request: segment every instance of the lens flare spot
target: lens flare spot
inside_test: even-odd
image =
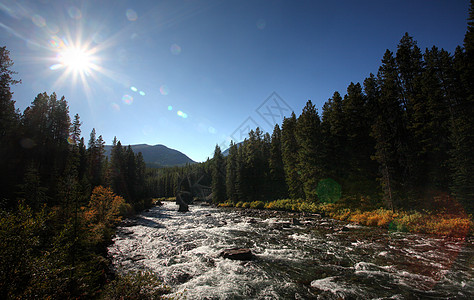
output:
[[[169,112],[170,110],[171,112],[173,108],[170,104],[168,107]]]
[[[32,18],[32,22],[38,27],[44,27],[46,26],[46,22],[44,18],[39,15],[35,14]]]
[[[210,126],[208,129],[208,132],[212,134],[216,134],[217,132],[217,131],[214,127]]]
[[[112,110],[117,111],[117,112],[120,111],[120,106],[116,103],[112,103],[111,106]]]
[[[319,199],[321,202],[328,203],[334,203],[338,201],[341,197],[342,190],[341,189],[341,185],[334,180],[330,178],[326,178],[328,179],[323,179],[318,183],[316,191]]]
[[[145,92],[141,91],[139,93],[141,96],[145,96],[146,95]]]
[[[55,36],[53,36],[49,41],[49,45],[53,48],[58,49],[64,47],[64,43],[59,37]]]
[[[50,34],[57,34],[59,32],[59,28],[56,24],[52,23],[48,23],[47,25],[47,29]]]
[[[176,44],[172,44],[170,48],[171,53],[174,55],[178,55],[180,54],[182,50],[180,46]]]
[[[266,21],[263,19],[259,19],[256,24],[256,25],[259,30],[261,30],[265,29],[266,25]]]
[[[129,88],[134,92],[137,92],[139,90],[135,87],[133,86]]]
[[[126,16],[129,21],[136,21],[138,17],[137,12],[132,9],[127,9],[126,12]]]
[[[128,104],[126,105],[130,105],[132,104],[134,99],[133,98],[133,97],[127,94],[123,96],[122,99],[123,103]]]
[[[61,68],[64,66],[61,64],[56,64],[52,65],[48,68],[51,70],[56,70]]]
[[[168,95],[169,93],[169,88],[165,85],[161,85],[160,88],[160,93],[163,95]]]
[[[185,113],[180,110],[178,110],[177,113],[177,115],[183,118],[187,118],[188,117],[186,113]]]
[[[92,37],[92,40],[97,44],[99,44],[103,42],[104,40],[104,38],[102,34],[100,33],[94,33]]]
[[[67,139],[68,144],[73,145],[77,144],[76,143],[76,139],[74,135],[69,135]]]
[[[82,15],[81,10],[80,10],[76,7],[70,7],[68,10],[68,12],[69,16],[73,19],[78,20],[82,18]]]

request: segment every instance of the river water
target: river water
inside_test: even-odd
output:
[[[382,229],[359,226],[318,216],[264,211],[213,208],[201,206],[190,206],[190,212],[178,213],[175,203],[167,202],[161,207],[155,207],[119,227],[114,242],[108,249],[115,269],[119,272],[134,270],[149,269],[160,275],[165,283],[173,288],[173,295],[190,299],[474,299],[474,240],[394,232]],[[246,262],[229,260],[218,256],[224,248],[246,247],[251,249],[255,259]]]

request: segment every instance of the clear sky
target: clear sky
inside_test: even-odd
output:
[[[83,123],[82,133],[87,143],[92,127],[110,145],[115,135],[124,144],[162,144],[180,151],[196,161],[203,161],[212,154],[216,143],[227,149],[230,138],[240,141],[249,129],[258,126],[268,132],[293,110],[299,115],[307,100],[311,99],[318,109],[336,90],[344,95],[350,82],[362,82],[371,72],[376,74],[385,49],[396,52],[396,45],[406,31],[413,36],[422,50],[433,45],[453,52],[456,46],[462,44],[467,25],[469,0],[323,1],[270,1],[246,0],[234,1],[192,0],[154,1],[102,0],[92,1],[42,0],[28,1],[0,0],[0,46],[6,46],[15,64],[13,68],[22,84],[13,87],[16,107],[23,111],[39,93],[44,92],[65,96],[69,104],[71,117],[78,112]]]

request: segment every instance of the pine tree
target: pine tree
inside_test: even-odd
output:
[[[125,152],[122,146],[120,141],[118,141],[115,136],[114,140],[113,145],[111,152],[109,172],[110,183],[113,191],[117,194],[123,197],[127,198],[127,188],[125,180],[125,164],[124,166],[125,158]]]
[[[227,199],[228,199],[234,202],[238,201],[238,196],[236,188],[237,172],[237,159],[238,151],[237,146],[232,140],[229,149],[229,153],[226,159],[227,160],[226,167],[226,185]]]
[[[304,196],[303,191],[303,186],[301,180],[301,173],[299,172],[298,165],[299,160],[298,153],[300,149],[295,136],[296,134],[296,127],[297,121],[296,116],[293,111],[290,117],[283,120],[281,137],[282,145],[282,158],[284,166],[286,180],[288,188],[290,198],[295,199],[301,198]]]
[[[387,49],[382,61],[382,65],[379,69],[378,78],[378,84],[380,87],[380,93],[378,99],[377,111],[371,135],[376,140],[374,157],[379,164],[379,168],[381,177],[379,179],[383,189],[385,202],[389,208],[393,209],[400,206],[402,180],[403,176],[402,166],[403,162],[402,154],[406,151],[405,147],[403,121],[403,111],[399,101],[400,95],[398,77],[395,61],[391,52]]]
[[[297,119],[295,131],[296,131],[296,137],[299,148],[297,169],[299,173],[303,186],[304,193],[307,200],[313,201],[317,201],[317,187],[320,180],[323,179],[323,175],[321,159],[321,136],[320,119],[316,109],[310,100],[308,100],[301,114]]]
[[[226,197],[225,182],[225,171],[224,158],[218,145],[217,144],[214,152],[214,156],[212,160],[212,200],[214,204],[216,204],[224,202]]]
[[[270,182],[266,184],[271,187],[271,198],[274,200],[279,199],[283,199],[288,197],[288,189],[285,180],[285,174],[282,156],[281,143],[281,132],[280,128],[278,124],[276,124],[273,131],[271,138],[271,143],[269,159],[269,168]]]
[[[329,99],[323,106],[323,110],[321,130],[321,145],[318,156],[320,157],[322,165],[322,173],[341,183],[342,181],[344,172],[347,168],[347,156],[345,144],[346,144],[346,130],[344,122],[345,120],[343,113],[343,105],[342,98],[338,92],[335,92],[332,98]]]
[[[5,203],[6,206],[12,206],[15,188],[15,184],[20,180],[22,176],[21,152],[18,146],[19,144],[18,135],[20,124],[20,118],[18,113],[15,109],[15,102],[12,98],[11,86],[21,82],[12,78],[15,73],[11,69],[13,63],[10,57],[9,51],[4,47],[0,47],[0,158],[0,181],[3,187],[2,192],[2,198],[11,201],[11,203]]]
[[[374,139],[370,136],[373,111],[369,108],[368,97],[363,94],[361,85],[352,83],[347,87],[347,94],[344,98],[343,105],[343,111],[346,139],[344,152],[346,156],[346,165],[344,174],[346,178],[344,185],[346,191],[352,194],[362,193],[367,195],[373,193],[375,188],[372,183],[376,177],[376,164],[371,160],[374,150]]]

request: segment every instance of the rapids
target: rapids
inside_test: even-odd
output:
[[[167,285],[172,287],[172,296],[190,299],[474,299],[474,240],[394,232],[379,228],[364,227],[324,218],[317,215],[249,210],[224,209],[190,205],[190,212],[178,213],[175,203],[167,202],[161,207],[155,207],[133,219],[127,220],[118,229],[112,245],[108,249],[115,270],[122,273],[131,270],[149,269],[157,273]],[[252,261],[245,262],[229,260],[218,256],[224,248],[245,247],[250,248],[255,257]]]

